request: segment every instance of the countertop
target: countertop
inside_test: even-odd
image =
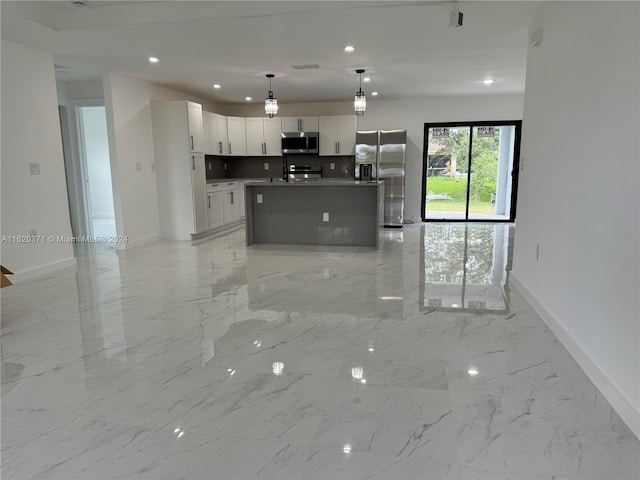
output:
[[[384,182],[380,181],[363,182],[352,180],[330,179],[325,180],[304,182],[267,182],[259,183],[259,187],[325,187],[329,186],[362,187],[369,187],[381,185]],[[250,182],[248,185],[253,186]]]
[[[217,183],[234,182],[242,181],[244,182],[248,181],[255,182],[269,182],[272,180],[269,178],[216,178],[214,179],[207,179],[206,183],[209,184]]]
[[[325,185],[332,184],[343,184],[348,183],[352,184],[359,183],[377,183],[375,182],[358,182],[353,179],[339,178],[325,178],[316,181],[302,182],[286,182],[278,177],[274,177],[273,180],[270,178],[225,178],[207,179],[207,184],[228,183],[232,182],[267,183],[271,183],[279,185],[289,183],[293,184],[296,183],[317,183]]]

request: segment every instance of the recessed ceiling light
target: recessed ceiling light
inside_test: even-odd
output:
[[[476,368],[472,367],[468,370],[468,374],[471,376],[475,376],[479,374],[479,372]]]
[[[363,82],[370,82],[371,80],[371,78],[369,77],[365,77],[364,79],[363,77]]]
[[[160,60],[156,57],[152,57],[154,56],[150,57],[148,58],[150,59],[148,59],[150,63],[158,63],[159,61]]]
[[[352,45],[348,45],[344,47],[344,51],[347,52],[353,52],[355,49]]]
[[[493,79],[486,79],[482,82],[484,83],[482,84],[489,85],[493,84],[495,80]]]
[[[222,86],[218,84],[214,84],[213,87],[215,89],[220,89],[221,87]]]
[[[379,94],[377,93],[379,92],[375,91],[371,93],[372,96],[376,96]]]
[[[246,97],[245,98],[246,101],[251,101],[252,99],[253,98],[248,96]]]

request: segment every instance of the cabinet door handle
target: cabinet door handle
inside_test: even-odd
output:
[[[233,204],[234,204],[234,199],[233,192],[230,192],[230,203]]]
[[[194,150],[194,136],[192,135],[190,135],[191,146],[191,150]]]
[[[231,142],[229,142],[229,154],[231,155],[232,153]]]
[[[336,153],[337,155],[338,151],[338,145],[336,141],[334,144],[334,153]]]
[[[192,155],[192,169],[194,170],[196,169],[195,160],[195,155]]]
[[[302,119],[299,118],[298,121],[298,131],[302,131]]]
[[[209,194],[208,197],[208,208],[211,208],[211,198]]]
[[[340,143],[338,140],[337,145],[337,152],[339,155],[340,151]]]
[[[219,153],[222,154],[223,152],[222,141],[219,141]]]

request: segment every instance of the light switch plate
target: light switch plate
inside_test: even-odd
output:
[[[327,212],[323,212],[323,222],[329,222],[329,213]]]
[[[257,194],[256,199],[256,200],[258,204],[262,204],[263,202],[263,195],[261,194]]]
[[[330,163],[330,168],[331,170],[335,170],[335,163],[331,162],[333,163]]]
[[[265,161],[264,166],[264,170],[269,170],[269,163],[266,163]]]
[[[40,175],[40,166],[38,162],[30,162],[29,165],[30,174],[33,175]]]

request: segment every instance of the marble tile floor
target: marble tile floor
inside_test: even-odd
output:
[[[244,246],[244,230],[198,244],[162,241],[122,253],[101,244],[80,250],[78,267],[2,289],[2,403],[1,407],[2,479],[46,479],[639,479],[640,448],[637,440],[525,300],[509,283],[513,227],[503,224],[427,224],[386,231],[382,249]]]

